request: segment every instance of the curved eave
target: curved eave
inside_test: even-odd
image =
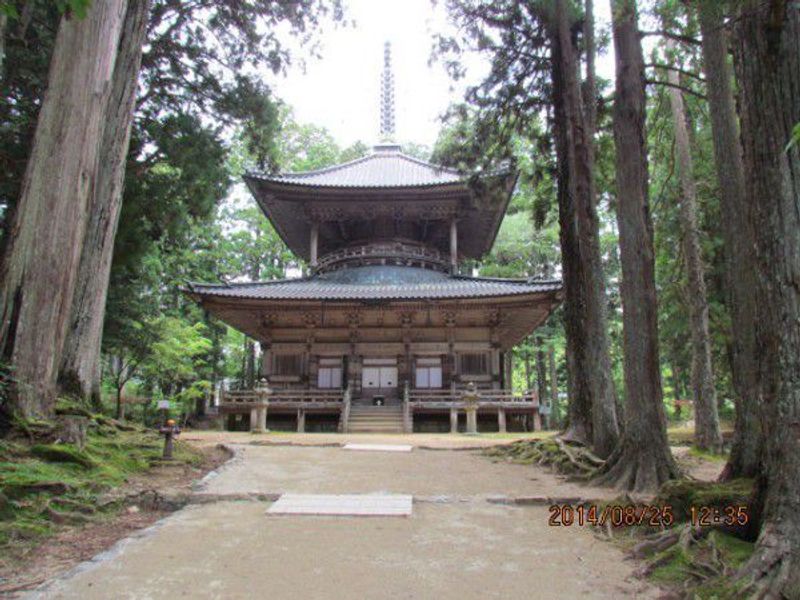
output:
[[[468,181],[397,186],[354,186],[309,184],[285,181],[251,173],[243,176],[248,188],[284,243],[298,256],[308,260],[308,245],[305,233],[298,234],[296,221],[307,223],[306,215],[292,210],[292,216],[288,218],[279,214],[270,205],[278,206],[282,203],[305,205],[312,202],[343,201],[356,203],[382,201],[410,201],[417,202],[455,200],[470,207],[462,217],[466,229],[473,228],[483,229],[477,240],[475,231],[466,232],[475,245],[463,244],[460,248],[466,258],[479,259],[491,250],[519,177],[517,170],[484,175],[477,179],[490,189],[494,189],[501,194],[500,200],[493,205],[477,195],[474,186]],[[490,226],[484,229],[480,222],[490,219]]]

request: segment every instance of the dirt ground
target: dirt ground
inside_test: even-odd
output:
[[[30,595],[35,598],[247,598],[260,597],[301,599],[502,598],[656,598],[660,592],[632,576],[636,565],[585,528],[548,526],[548,506],[497,504],[501,497],[611,498],[614,491],[577,486],[536,467],[490,462],[476,450],[456,451],[452,449],[509,441],[504,439],[414,435],[410,436],[356,436],[358,442],[411,443],[417,446],[411,453],[353,452],[334,446],[322,447],[238,444],[236,456],[195,492],[216,500],[182,509]],[[410,518],[265,516],[269,502],[226,501],[227,497],[250,493],[275,494],[288,491],[314,493],[402,492],[415,495],[414,512]],[[232,435],[233,442],[268,442],[279,436]],[[187,434],[203,445],[218,443],[222,434]],[[316,435],[302,439],[319,443],[334,443]],[[346,441],[342,436],[331,436],[337,444]]]

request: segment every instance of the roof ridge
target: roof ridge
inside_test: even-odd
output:
[[[443,171],[466,178],[466,176],[459,170],[423,160],[400,151],[396,154],[404,159],[417,164],[428,167],[438,171]]]
[[[305,171],[295,172],[282,172],[274,175],[270,175],[266,173],[253,171],[247,173],[247,175],[264,178],[275,179],[294,177],[304,177],[327,173],[334,172],[346,167],[361,163],[376,156],[375,154],[368,154],[352,160],[322,168]]]

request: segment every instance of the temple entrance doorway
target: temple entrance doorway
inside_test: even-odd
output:
[[[368,403],[392,403],[398,401],[398,366],[396,357],[378,357],[370,358],[364,357],[362,371],[362,399]]]

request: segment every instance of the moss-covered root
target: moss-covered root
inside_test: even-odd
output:
[[[485,455],[506,460],[520,464],[534,464],[551,467],[556,471],[563,474],[584,478],[590,477],[604,461],[593,454],[588,448],[573,442],[567,442],[558,438],[541,440],[521,440],[505,446],[496,446],[485,450]]]
[[[685,524],[649,537],[635,546],[630,553],[635,557],[647,559],[637,574],[647,577],[660,584],[668,586],[679,592],[680,596],[687,599],[730,599],[742,597],[742,587],[731,577],[752,553],[752,544],[737,539],[716,528],[701,527],[690,524]]]

